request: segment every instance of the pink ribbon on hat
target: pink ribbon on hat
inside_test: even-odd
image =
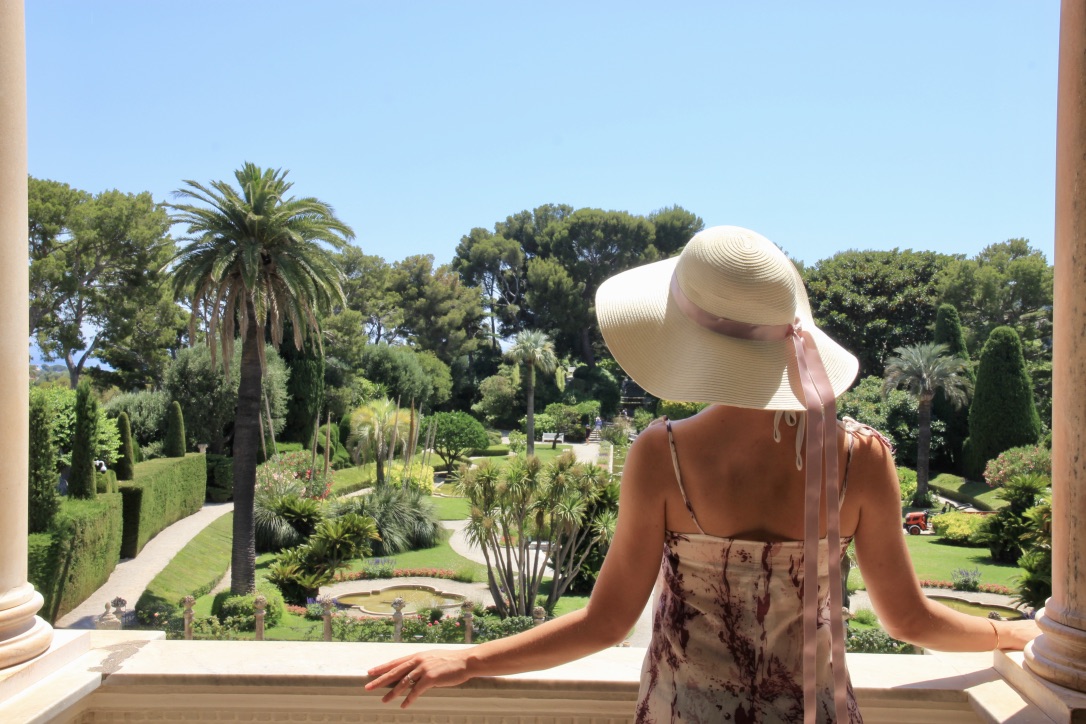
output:
[[[831,664],[837,722],[848,722],[844,624],[840,612],[842,607],[840,525],[840,497],[835,394],[811,332],[803,330],[800,319],[796,318],[791,324],[767,325],[746,323],[716,316],[697,306],[681,289],[677,277],[673,273],[670,286],[672,297],[683,314],[703,328],[724,336],[751,341],[782,341],[790,339],[794,345],[797,369],[807,414],[806,435],[806,469],[804,523],[803,628],[803,683],[805,724],[815,724],[817,709],[817,587],[806,584],[818,578],[818,546],[822,480],[825,479],[826,497],[831,649]]]

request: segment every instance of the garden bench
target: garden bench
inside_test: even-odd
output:
[[[542,442],[546,443],[558,441],[556,442],[564,443],[564,433],[544,432],[542,435]]]

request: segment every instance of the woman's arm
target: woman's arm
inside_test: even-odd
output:
[[[857,557],[869,595],[882,625],[891,636],[928,648],[946,651],[979,651],[996,649],[1020,649],[1040,632],[1034,621],[994,621],[957,612],[924,596],[914,571],[902,531],[900,491],[892,455],[870,438],[860,438],[862,447],[854,456],[850,478],[863,487],[860,517],[855,536]]]
[[[407,707],[420,695],[431,688],[457,685],[473,677],[509,674],[552,667],[584,656],[621,641],[635,624],[650,594],[659,568],[664,538],[664,508],[656,460],[660,459],[660,428],[640,435],[629,451],[621,486],[619,514],[614,537],[587,607],[560,617],[523,633],[460,650],[436,650],[400,658],[372,668],[368,673],[375,678],[364,687],[371,690],[388,686],[393,688],[381,699],[386,703],[401,695],[406,696],[400,707]]]

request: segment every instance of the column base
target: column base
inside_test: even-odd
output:
[[[0,671],[10,667],[30,660],[46,651],[52,642],[53,630],[49,624],[36,615],[44,603],[44,598],[28,583],[7,593],[3,598],[4,607],[0,608]]]
[[[1033,703],[1056,724],[1081,724],[1086,721],[1086,694],[1081,693],[1053,683],[1039,675],[1025,659],[1023,652],[1007,652],[997,651],[994,655],[994,667],[999,674]],[[1035,644],[1031,642],[1027,647],[1025,657],[1029,656],[1029,649]]]
[[[1027,645],[1024,653],[1026,666],[1039,676],[1057,685],[1079,692],[1086,692],[1086,631],[1065,624],[1059,610],[1054,608],[1050,599],[1048,607],[1039,611],[1036,621],[1043,634]]]

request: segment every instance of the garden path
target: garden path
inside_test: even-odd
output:
[[[107,582],[82,603],[55,623],[55,628],[94,628],[95,619],[103,613],[104,605],[118,596],[126,600],[129,610],[133,609],[137,600],[153,579],[188,542],[215,520],[233,510],[233,502],[225,503],[207,503],[197,512],[167,527],[150,540],[135,558],[122,560],[117,565]]]

